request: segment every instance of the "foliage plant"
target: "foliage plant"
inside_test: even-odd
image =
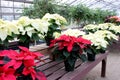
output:
[[[112,16],[117,14],[116,13],[112,11],[106,10],[102,10],[98,8],[94,9],[91,9],[85,5],[81,4],[76,5],[60,4],[56,3],[56,1],[54,0],[34,0],[33,2],[33,6],[27,7],[23,10],[23,15],[28,16],[32,18],[42,18],[42,16],[43,16],[47,13],[48,13],[52,14],[57,13],[61,15],[67,19],[68,21],[68,23],[75,22],[77,22],[77,24],[82,24],[86,25],[84,24],[95,23],[103,23],[106,17],[110,15]]]
[[[27,7],[25,7],[23,11],[23,15],[28,16],[31,18],[41,18],[47,13],[51,13],[52,14],[56,12],[56,6],[58,5],[54,4],[53,5],[54,0],[34,0],[33,2],[33,6]]]
[[[30,52],[27,48],[19,46],[21,47],[18,47],[22,50],[18,53],[17,51],[11,50],[4,50],[0,52],[0,75],[1,73],[0,78],[0,80],[46,80],[46,79],[45,75],[41,72],[37,70],[35,60],[40,60],[40,59],[43,55],[39,53],[34,52]],[[39,73],[39,77],[38,75]]]

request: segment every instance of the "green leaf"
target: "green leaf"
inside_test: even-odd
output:
[[[71,65],[69,66],[73,66],[75,63],[76,59],[71,57],[72,58],[68,58],[68,63]]]
[[[7,47],[9,46],[9,43],[7,39],[6,38],[3,42],[6,48]]]
[[[83,55],[80,55],[80,59],[84,62],[87,61],[87,58],[85,54],[81,54]]]
[[[36,33],[32,35],[33,40],[34,40],[38,41],[40,38],[38,35],[38,33],[37,35]]]
[[[7,36],[7,40],[13,40],[14,38],[10,36]]]
[[[3,43],[1,39],[0,40],[0,44],[2,44]]]
[[[67,59],[70,55],[70,53],[66,51],[63,51],[63,54]]]
[[[27,37],[25,36],[20,36],[20,38],[19,38],[21,42],[25,42],[27,39]]]

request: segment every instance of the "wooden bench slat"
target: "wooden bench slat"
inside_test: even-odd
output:
[[[55,72],[51,75],[47,77],[47,80],[56,80],[63,76],[66,72],[67,73],[65,70],[64,66],[63,68],[62,68]],[[82,61],[81,60],[77,60],[75,64],[75,68],[76,68],[82,64]]]
[[[70,72],[66,74],[61,78],[58,80],[80,80],[93,68],[101,61],[104,59],[105,59],[105,58],[108,54],[108,52],[107,52],[103,54],[99,54],[96,56],[96,60],[92,62],[87,62],[83,64],[72,72]]]
[[[45,75],[48,76],[58,70],[64,67],[64,63],[62,63],[55,65],[55,66],[48,69],[44,71]]]
[[[39,67],[38,69],[42,71],[43,71],[52,67],[62,62],[62,61],[57,62],[53,61],[51,62]]]
[[[53,60],[47,59],[45,60],[43,61],[45,62],[41,62],[36,64],[38,66],[36,67],[43,66],[45,64],[49,63]]]

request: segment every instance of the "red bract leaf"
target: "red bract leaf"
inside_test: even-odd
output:
[[[35,80],[36,76],[36,72],[35,72],[34,68],[30,67],[25,67],[23,70],[22,74],[26,75],[25,76],[30,74],[31,75],[33,80]]]
[[[3,60],[0,60],[0,64],[4,64]]]
[[[5,69],[3,65],[1,68],[0,66],[0,72],[1,76],[0,74],[0,80],[16,80],[16,77],[14,76],[15,70],[13,68],[9,68]]]
[[[37,52],[33,52],[29,51],[30,50],[25,47],[19,47],[21,48],[20,55],[25,56],[23,57],[27,56],[31,56],[35,58],[33,59],[38,59],[38,57],[42,57],[43,55],[42,54]]]
[[[39,80],[47,80],[45,76],[42,72],[37,72],[36,78]]]
[[[0,55],[1,56],[6,56],[10,58],[10,59],[14,59],[16,55],[17,57],[18,53],[16,51],[12,50],[3,50]]]
[[[24,62],[25,67],[28,67],[35,66],[34,59],[35,58],[28,57],[26,59],[25,57],[23,64]]]
[[[86,47],[86,46],[91,44],[92,43],[88,40],[81,37],[75,38],[77,37],[65,35],[61,35],[60,37],[52,41],[51,45],[53,46],[53,45],[57,43],[58,45],[58,49],[61,50],[65,48],[67,48],[68,53],[69,52],[72,51],[74,44],[76,44],[80,46],[81,49],[82,47],[82,49]]]
[[[14,69],[17,69],[22,65],[22,61],[15,61],[17,62],[13,65]]]
[[[72,42],[68,44],[70,45],[67,46],[68,53],[69,52],[72,50],[74,42],[70,41]]]
[[[19,47],[22,51],[29,52],[29,49],[25,47],[19,46]]]
[[[52,40],[50,46],[49,45],[50,48],[53,47],[56,42],[56,40]]]
[[[6,69],[7,68],[13,66],[14,69],[18,69],[22,64],[22,61],[11,60],[11,61],[7,63],[4,65]]]

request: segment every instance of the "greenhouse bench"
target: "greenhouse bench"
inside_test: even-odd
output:
[[[101,62],[102,62],[101,71],[101,77],[105,77],[106,75],[106,66],[108,51],[106,53],[102,54],[100,54],[96,55],[96,60],[91,62],[89,61],[83,63],[82,61],[78,59],[75,65],[75,70],[71,72],[66,72],[64,69],[64,63],[61,61],[51,61],[53,60],[49,59],[49,56],[47,56],[43,58],[44,60],[44,62],[36,64],[39,66],[37,68],[45,74],[47,78],[47,80],[80,80],[84,78],[87,73],[91,70],[98,64]]]

